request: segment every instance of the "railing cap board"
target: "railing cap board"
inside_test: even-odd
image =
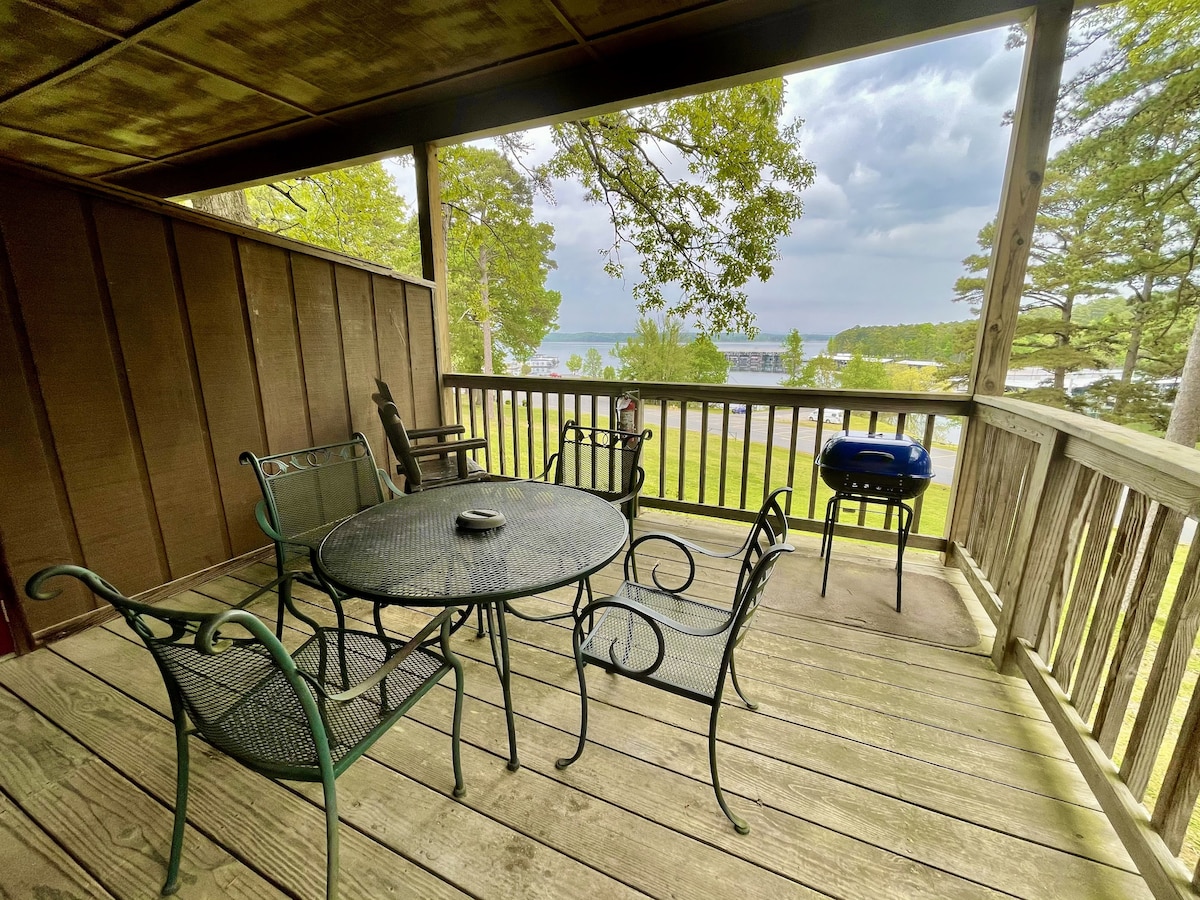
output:
[[[673,401],[720,402],[747,402],[778,406],[819,407],[841,410],[919,413],[929,412],[947,416],[966,415],[970,412],[970,398],[962,393],[937,392],[869,391],[833,389],[824,390],[756,385],[701,385],[697,384],[599,380],[568,377],[549,379],[543,376],[524,376],[448,373],[445,377],[446,387],[487,388],[548,393],[611,395],[630,389],[638,390],[641,399],[665,399]]]
[[[1076,413],[1011,398],[975,395],[975,406],[994,408],[1055,429],[1068,437],[1065,454],[1190,516],[1200,515],[1200,451]]]

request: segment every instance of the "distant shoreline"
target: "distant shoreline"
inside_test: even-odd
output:
[[[553,332],[543,338],[542,343],[596,343],[621,342],[637,335],[633,332],[579,332],[575,333]],[[727,335],[713,341],[715,343],[780,343],[788,336],[784,332],[780,334],[761,332],[753,341],[742,334]],[[801,334],[803,342],[817,341],[826,342],[834,336],[833,332],[825,334]],[[694,333],[687,333],[680,335],[689,339],[695,337]]]

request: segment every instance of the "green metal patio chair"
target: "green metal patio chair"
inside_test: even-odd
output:
[[[172,844],[162,895],[177,890],[186,816],[189,773],[189,736],[195,734],[250,769],[272,779],[321,783],[324,791],[327,853],[326,898],[337,897],[339,863],[336,779],[446,674],[455,672],[455,698],[451,742],[455,797],[464,793],[460,754],[463,671],[448,642],[453,609],[444,610],[407,643],[362,631],[322,628],[290,655],[262,620],[240,607],[209,614],[178,611],[134,602],[87,568],[61,564],[41,570],[30,579],[25,590],[34,599],[51,599],[58,591],[43,589],[47,579],[70,574],[114,606],[146,645],[157,664],[168,690],[176,734],[177,786]]]
[[[333,598],[340,628],[346,627],[339,595],[329,586],[322,583],[311,570],[309,549],[349,516],[385,501],[384,486],[396,497],[401,493],[385,472],[377,466],[366,437],[356,432],[349,441],[263,456],[245,450],[239,457],[241,463],[252,467],[263,495],[255,510],[258,525],[275,544],[277,577],[274,584],[280,587],[276,636],[282,635],[283,612],[290,599],[292,578],[325,591]],[[376,623],[379,634],[384,633],[376,609]],[[311,628],[317,624],[306,619]]]
[[[587,737],[588,705],[585,665],[590,664],[710,706],[708,744],[712,783],[719,805],[739,833],[748,834],[749,826],[729,809],[720,786],[717,763],[717,724],[727,675],[740,699],[751,709],[758,708],[741,689],[735,666],[735,653],[746,634],[779,556],[795,549],[787,543],[788,521],[778,498],[791,488],[778,488],[767,497],[743,545],[736,551],[720,554],[669,534],[647,534],[633,541],[625,557],[625,580],[614,595],[590,602],[579,611],[573,632],[573,645],[581,693],[581,725],[577,749],[572,756],[557,760],[556,767],[563,770],[582,755]],[[683,594],[695,580],[697,554],[715,558],[742,558],[732,604],[728,609],[690,599]],[[651,573],[652,586],[630,580],[632,561],[640,547],[655,541],[665,542],[682,552],[688,563],[688,574],[677,588],[663,585],[655,568]]]

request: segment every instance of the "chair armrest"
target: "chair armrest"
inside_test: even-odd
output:
[[[298,673],[327,700],[337,702],[350,702],[375,687],[383,681],[439,628],[443,631],[442,639],[443,647],[447,644],[450,619],[457,610],[448,607],[441,612],[391,656],[370,676],[347,690],[337,693],[329,693],[316,679],[304,672]]]
[[[487,442],[483,439],[466,439],[446,443],[427,445],[418,447],[414,446],[411,451],[414,457],[435,456],[448,456],[452,454],[463,454],[472,450],[487,448]]]
[[[377,468],[377,474],[385,486],[393,497],[400,497],[403,493],[400,488],[395,485],[386,471],[382,468]]]
[[[532,476],[529,480],[534,481],[540,481],[549,482],[551,473],[554,471],[559,456],[559,452],[555,452],[547,460],[546,468],[536,476]]]
[[[409,438],[414,440],[429,437],[437,437],[440,439],[450,436],[465,433],[465,426],[461,425],[451,425],[447,426],[435,426],[417,429],[413,428],[406,429]]]

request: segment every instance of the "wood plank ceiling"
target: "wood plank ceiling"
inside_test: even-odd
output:
[[[446,142],[690,91],[792,71],[834,59],[1020,19],[1029,0],[502,0],[356,0],[352,4],[319,0],[0,0],[0,158],[167,197],[193,193],[405,150],[422,141]]]

